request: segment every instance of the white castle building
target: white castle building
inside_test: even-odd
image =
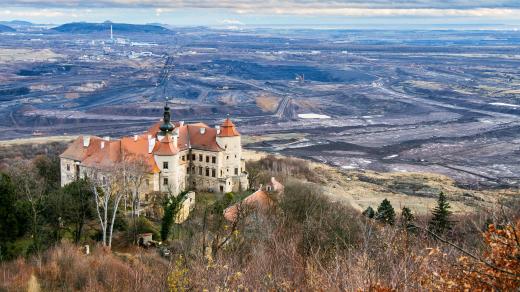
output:
[[[91,169],[102,173],[122,161],[128,156],[137,157],[146,163],[148,169],[146,173],[146,181],[140,195],[154,191],[171,192],[175,195],[184,190],[193,190],[223,192],[240,191],[249,188],[248,176],[245,170],[245,162],[242,156],[241,136],[229,118],[224,121],[221,126],[211,127],[203,123],[185,124],[181,121],[172,123],[170,119],[170,109],[167,104],[164,108],[164,118],[143,134],[119,139],[102,138],[94,136],[80,136],[60,155],[61,169],[61,186],[65,185],[81,177],[86,177]]]

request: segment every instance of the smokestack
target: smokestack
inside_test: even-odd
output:
[[[174,135],[172,136],[173,138],[173,143],[174,147],[178,147],[178,135]]]
[[[152,151],[155,145],[155,139],[149,139],[148,142],[148,152],[149,154],[153,152]]]
[[[84,147],[88,147],[90,144],[90,136],[84,136],[83,139],[83,145]]]

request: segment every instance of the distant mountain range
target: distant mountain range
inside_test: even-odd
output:
[[[143,25],[120,23],[110,23],[112,22],[96,23],[79,22],[75,23],[69,23],[61,25],[57,27],[52,28],[52,30],[65,33],[85,33],[108,32],[111,25],[114,33],[166,33],[171,32],[170,30],[161,26],[157,25],[153,25],[147,24]]]
[[[21,20],[13,20],[11,21],[0,21],[0,24],[14,27],[19,26],[17,27],[28,26],[34,26],[34,24],[30,22]]]
[[[11,27],[6,25],[0,24],[0,32],[15,32],[16,30]]]

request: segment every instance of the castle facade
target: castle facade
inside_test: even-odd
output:
[[[102,173],[112,168],[127,157],[143,162],[146,167],[146,178],[141,190],[142,194],[149,193],[154,191],[169,192],[176,196],[180,191],[191,190],[218,192],[240,191],[249,188],[248,176],[245,170],[245,162],[242,156],[241,136],[232,122],[228,117],[220,126],[210,127],[203,123],[186,124],[182,122],[171,122],[170,108],[166,105],[164,109],[164,116],[162,120],[154,125],[143,134],[119,139],[102,138],[95,136],[80,136],[60,155],[61,171],[61,186],[65,185],[81,177],[87,177],[92,170]]]

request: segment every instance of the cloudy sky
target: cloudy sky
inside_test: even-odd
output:
[[[0,20],[22,19],[40,23],[53,23],[57,24],[75,21],[102,21],[109,20],[119,22],[144,23],[163,23],[181,26],[230,26],[234,27],[249,26],[283,26],[320,27],[359,27],[382,28],[397,27],[404,28],[453,26],[483,28],[500,25],[504,27],[520,27],[520,0],[320,0],[238,0],[234,1],[228,0],[213,1],[207,0],[93,0],[86,1],[71,0],[0,0]]]

